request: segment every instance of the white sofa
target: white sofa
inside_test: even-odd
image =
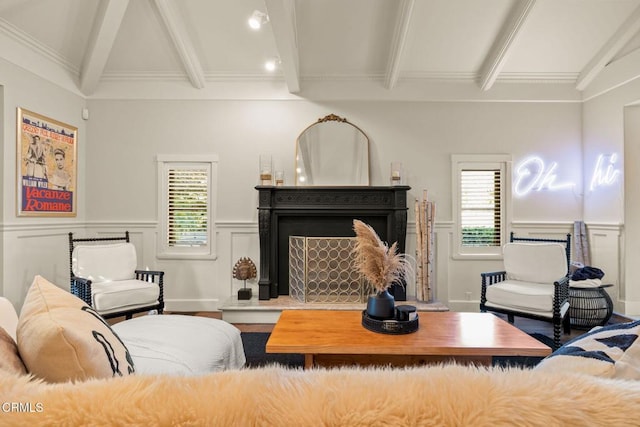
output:
[[[91,353],[85,349],[80,349],[82,341],[99,333],[105,336],[111,330],[127,349],[137,374],[161,374],[196,375],[217,371],[242,368],[246,361],[240,331],[234,326],[222,320],[202,317],[182,315],[146,315],[117,323],[111,327],[80,300],[74,296],[37,276],[25,301],[25,305],[19,317],[11,302],[0,296],[0,325],[17,343],[20,355],[30,372],[29,361],[50,357],[47,353],[47,338],[56,346],[63,340],[71,345],[71,353],[81,355],[86,354],[88,358],[96,357],[96,353]],[[23,312],[32,309],[34,296],[46,300],[46,315],[42,323],[34,325],[37,319],[25,318],[35,316]],[[41,329],[51,329],[54,336],[43,331],[25,332],[31,326]],[[36,358],[21,352],[32,352],[35,347],[39,354]],[[62,298],[64,305],[57,304],[50,295]],[[68,358],[63,358],[56,364],[65,364]],[[97,358],[105,353],[98,347]],[[96,322],[85,330],[81,329],[92,322]],[[93,315],[87,317],[86,312]]]
[[[246,360],[240,332],[236,327],[222,320],[203,317],[183,315],[168,315],[149,315],[138,317],[115,324],[111,327],[128,348],[136,367],[136,373],[143,374],[167,373],[192,375],[224,370],[242,368]]]
[[[451,364],[405,368],[356,368],[296,370],[275,366],[252,369],[228,370],[200,375],[142,375],[127,373],[120,364],[117,376],[108,370],[106,376],[51,384],[21,372],[4,370],[0,359],[0,424],[4,426],[40,426],[61,425],[86,426],[141,425],[238,426],[380,426],[384,425],[485,426],[639,426],[640,389],[640,321],[614,327],[605,327],[589,333],[550,356],[534,369],[462,366]],[[18,324],[18,342],[28,325],[28,315],[33,312],[38,294],[25,301]],[[82,314],[88,323],[93,319],[91,330],[103,336],[116,349],[118,343],[89,313]],[[79,338],[98,349],[96,358],[104,355],[89,333]],[[45,328],[52,316],[64,321],[64,309],[59,313],[46,313]],[[41,284],[39,290],[50,294],[56,290]],[[15,324],[13,316],[5,325]],[[58,366],[50,364],[48,368],[54,371]],[[53,300],[49,307],[60,306]]]

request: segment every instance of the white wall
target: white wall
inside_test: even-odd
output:
[[[409,205],[428,188],[431,199],[437,201],[438,259],[438,298],[460,309],[477,310],[479,297],[479,273],[497,267],[499,263],[451,261],[449,257],[452,227],[450,155],[454,153],[512,153],[515,164],[527,155],[536,154],[559,164],[557,181],[581,181],[581,105],[577,103],[506,103],[345,101],[316,103],[302,100],[165,101],[143,100],[90,100],[89,143],[87,150],[87,195],[86,212],[89,229],[96,232],[127,228],[141,231],[146,249],[144,258],[150,267],[164,269],[167,275],[166,299],[169,307],[214,309],[242,285],[231,278],[231,269],[238,258],[248,256],[258,263],[257,208],[258,157],[260,153],[271,153],[278,168],[284,168],[288,185],[293,183],[294,145],[297,135],[312,122],[330,113],[345,117],[365,131],[371,140],[372,185],[388,185],[390,162],[395,159],[403,162],[410,186]],[[155,155],[173,153],[215,153],[219,154],[218,237],[218,259],[214,261],[157,261],[152,255],[157,217],[157,200]],[[570,233],[571,222],[582,217],[581,188],[579,184],[574,190],[537,192],[525,198],[514,199],[513,212],[514,227],[528,230],[526,223],[539,222],[536,230],[550,235]],[[409,209],[408,252],[414,251],[413,209]]]
[[[624,275],[625,279],[624,296],[627,311],[636,315],[640,315],[640,284],[637,279],[637,272],[635,268],[635,263],[640,257],[640,247],[637,243],[640,236],[640,221],[634,221],[640,214],[640,192],[637,187],[640,180],[638,164],[640,160],[640,106],[630,106],[625,108],[624,119],[625,155],[625,184],[627,188],[625,200],[624,218],[626,218],[623,244],[625,260],[625,266]]]
[[[640,248],[636,243],[640,238],[640,222],[634,220],[640,216],[640,190],[637,170],[640,159],[640,130],[638,108],[630,106],[640,98],[640,80],[631,80],[630,82],[593,97],[583,103],[583,137],[585,169],[590,170],[598,153],[619,153],[621,157],[619,167],[623,174],[614,185],[586,193],[584,215],[587,224],[600,224],[602,232],[608,230],[610,239],[595,235],[594,240],[597,250],[593,263],[595,266],[599,259],[608,258],[609,262],[618,252],[619,276],[612,278],[605,268],[605,279],[618,280],[617,286],[608,290],[615,302],[617,311],[634,316],[640,315],[640,283],[636,279],[635,264],[640,257]]]
[[[316,119],[332,112],[347,118],[365,131],[371,139],[372,185],[387,185],[391,159],[403,161],[412,195],[419,196],[425,187],[438,203],[438,220],[451,220],[450,155],[454,153],[511,153],[515,163],[533,152],[561,164],[558,181],[579,181],[581,169],[581,104],[541,103],[441,103],[417,102],[343,102],[318,104],[304,101],[89,101],[91,116],[88,129],[90,142],[87,153],[87,186],[92,191],[88,194],[87,217],[90,221],[156,220],[155,156],[159,154],[212,152],[220,155],[219,174],[220,178],[218,216],[219,221],[256,221],[258,154],[271,153],[277,166],[285,168],[287,184],[293,183],[294,145],[297,135]],[[544,191],[514,201],[514,220],[571,221],[582,216],[580,188],[558,192]],[[133,199],[136,206],[128,208]]]
[[[67,234],[71,231],[88,235],[131,231],[142,265],[166,270],[168,308],[191,310],[216,309],[243,284],[231,279],[231,269],[239,257],[248,256],[259,261],[257,229],[257,170],[259,153],[272,153],[277,166],[286,170],[288,184],[293,182],[294,139],[308,124],[331,112],[347,118],[365,131],[371,139],[372,185],[387,185],[390,161],[403,161],[411,189],[409,204],[426,189],[437,204],[437,297],[455,310],[477,310],[479,295],[479,272],[500,268],[499,262],[454,261],[450,258],[452,231],[450,155],[469,153],[510,153],[516,166],[525,156],[536,154],[558,164],[557,182],[579,181],[583,169],[590,170],[597,152],[630,149],[624,145],[623,109],[640,91],[634,82],[619,90],[583,103],[342,101],[338,102],[314,102],[302,100],[157,100],[89,100],[45,81],[13,65],[0,61],[3,128],[2,173],[2,293],[19,306],[34,275],[39,273],[65,288],[68,284]],[[571,231],[572,221],[583,218],[588,222],[594,264],[602,268],[616,285],[614,298],[618,311],[640,304],[640,286],[624,285],[621,279],[632,272],[619,260],[622,246],[628,258],[633,252],[630,236],[637,237],[633,222],[626,225],[626,241],[621,234],[622,219],[636,217],[639,209],[631,205],[623,207],[622,183],[601,192],[588,192],[579,184],[573,190],[536,192],[525,198],[514,198],[511,228],[519,234],[558,236]],[[220,157],[217,230],[218,258],[214,261],[160,261],[155,258],[157,199],[155,158],[156,154],[216,152]],[[79,127],[78,212],[77,218],[20,218],[16,216],[16,107],[22,107]],[[413,209],[409,209],[408,252],[414,249]],[[89,106],[91,120],[84,122],[80,117],[83,106]],[[627,191],[637,200],[635,181],[627,183]],[[625,154],[625,162],[638,160]]]
[[[68,289],[68,268],[67,233],[75,229],[85,216],[85,207],[84,162],[86,142],[85,123],[81,118],[81,111],[85,104],[83,98],[33,75],[29,72],[0,59],[0,84],[2,88],[2,183],[2,263],[0,267],[1,293],[19,306],[35,274],[39,274]],[[79,166],[78,173],[77,206],[78,216],[74,218],[34,218],[17,217],[16,200],[17,131],[16,127],[18,106],[26,109],[78,127],[79,142],[78,153]]]

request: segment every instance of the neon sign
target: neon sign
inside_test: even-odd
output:
[[[536,156],[532,156],[522,161],[516,170],[516,177],[514,189],[517,196],[524,196],[533,191],[552,190],[557,190],[574,187],[575,183],[556,183],[557,176],[555,172],[558,166],[557,162],[552,162],[547,166],[541,158]]]
[[[618,155],[616,153],[609,155],[600,154],[597,159],[592,176],[589,189],[592,191],[598,186],[611,185],[615,183],[621,172],[614,166],[617,161]],[[605,168],[605,158],[607,163]]]
[[[546,165],[543,159],[537,156],[531,156],[522,161],[515,171],[515,178],[514,191],[516,195],[522,197],[534,191],[567,189],[575,187],[575,183],[568,182],[562,183],[556,183],[557,178],[556,171],[558,164],[557,162],[552,162]],[[614,153],[609,155],[600,154],[597,158],[590,182],[589,190],[592,191],[598,187],[612,185],[617,181],[621,171],[616,166],[618,159],[618,155]]]

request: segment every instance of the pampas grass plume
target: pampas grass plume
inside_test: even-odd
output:
[[[372,227],[359,220],[355,219],[353,222],[353,228],[356,235],[356,243],[354,248],[355,258],[355,265],[363,276],[367,279],[377,292],[382,292],[388,289],[393,283],[401,280],[405,275],[410,265],[402,254],[397,254],[397,242],[393,243],[390,247],[382,241]]]

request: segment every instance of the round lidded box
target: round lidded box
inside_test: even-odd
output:
[[[373,332],[389,334],[406,334],[416,332],[419,326],[418,316],[414,309],[413,315],[411,320],[399,320],[395,319],[381,320],[375,319],[369,316],[364,309],[362,313],[362,326]]]

